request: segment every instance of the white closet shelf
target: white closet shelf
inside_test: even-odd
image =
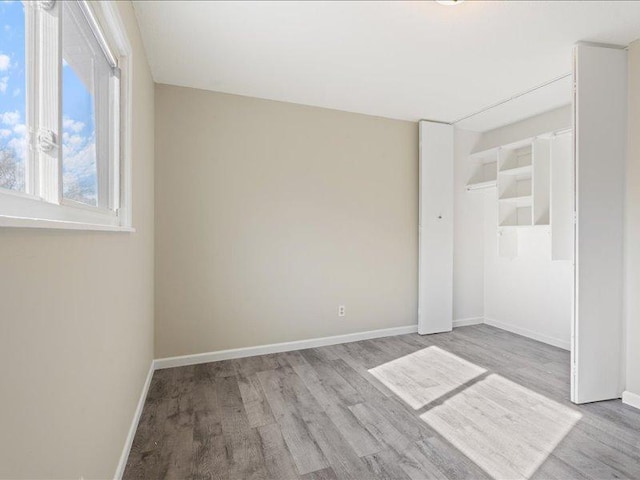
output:
[[[486,150],[472,153],[469,157],[472,160],[482,164],[493,163],[497,162],[497,158],[499,147],[495,147]]]
[[[527,165],[501,170],[500,169],[499,174],[516,176],[532,175],[532,165]]]
[[[501,224],[500,226],[499,224],[499,229],[515,229],[526,228],[530,228],[534,225],[528,224],[522,224],[518,225],[510,224]]]
[[[497,183],[495,179],[493,180],[484,181],[480,182],[470,183],[466,185],[466,190],[469,191],[474,191],[486,189],[491,188],[495,188]]]
[[[518,225],[508,224],[502,224],[497,227],[500,229],[520,229],[525,228],[532,229],[536,229],[536,231],[539,229],[550,229],[550,224],[534,224],[536,225],[528,224],[522,224]]]
[[[532,195],[522,195],[518,196],[499,198],[500,202],[510,203],[514,204],[519,207],[528,206],[532,206]]]

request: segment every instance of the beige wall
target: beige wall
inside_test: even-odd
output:
[[[628,87],[629,91],[628,128],[628,160],[625,221],[626,225],[625,248],[626,281],[625,286],[627,327],[626,332],[626,390],[640,396],[640,328],[640,174],[640,138],[638,134],[640,130],[640,39],[629,45],[629,80]]]
[[[133,208],[135,234],[16,229],[0,228],[0,478],[113,478],[153,354],[153,84],[149,73],[131,6],[128,2],[119,4],[134,49]]]
[[[410,325],[417,323],[417,240],[418,156],[417,124],[324,109],[171,86],[156,86],[156,358]],[[337,306],[346,305],[347,317],[337,317]]]

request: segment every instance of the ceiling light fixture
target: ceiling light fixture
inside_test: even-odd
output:
[[[456,5],[460,4],[464,2],[464,0],[436,0],[437,3],[448,6]]]

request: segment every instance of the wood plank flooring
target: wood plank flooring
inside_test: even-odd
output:
[[[640,478],[640,412],[615,400],[579,406],[569,403],[569,352],[485,325],[461,327],[449,333],[426,336],[413,334],[312,349],[155,371],[123,478],[128,479],[276,479],[281,480],[394,479],[580,479]]]

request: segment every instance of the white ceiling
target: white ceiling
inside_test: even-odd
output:
[[[469,1],[449,8],[435,2],[287,1],[281,2],[153,1],[145,0],[134,2],[150,65],[156,82],[204,89],[414,121],[422,118],[451,122],[569,72],[571,68],[571,47],[578,41],[625,45],[640,37],[640,2],[594,1]],[[557,86],[539,90],[535,100],[525,102],[530,115],[570,102],[569,92],[559,94]],[[478,130],[493,128],[506,120],[493,118],[486,123],[481,118],[467,123],[467,128]],[[519,113],[508,112],[509,121],[522,117],[524,109],[516,108]]]

